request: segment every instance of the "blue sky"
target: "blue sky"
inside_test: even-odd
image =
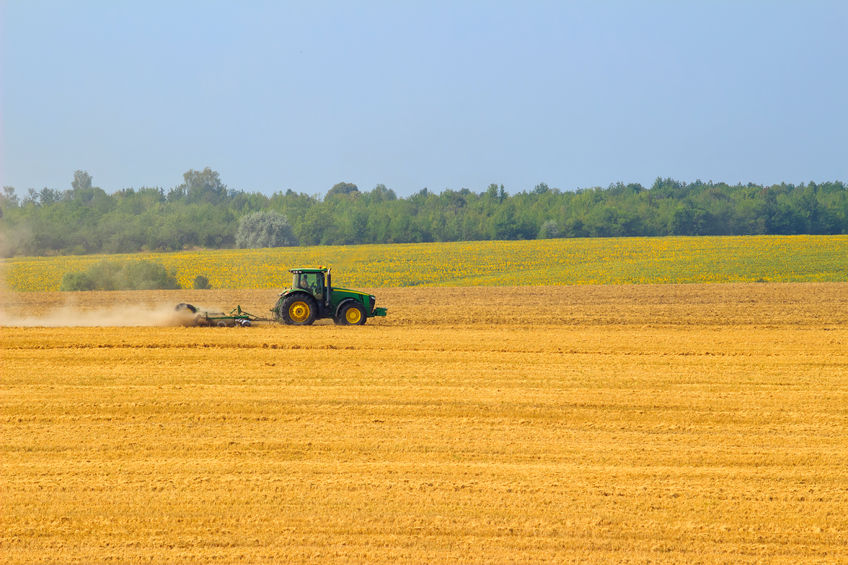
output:
[[[484,190],[490,183],[504,184],[510,193],[531,189],[540,182],[566,190],[623,181],[650,185],[656,177],[766,183],[848,180],[848,2],[683,1],[507,2],[488,1],[368,2],[65,1],[5,0],[0,5],[0,157],[0,181],[23,194],[27,188],[69,188],[74,169],[85,169],[105,191],[146,186],[168,188],[180,184],[185,170],[212,167],[231,188],[268,193],[289,189],[316,195],[345,180],[367,191],[380,182],[404,196],[424,188]]]

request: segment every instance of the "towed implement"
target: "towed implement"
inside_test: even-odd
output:
[[[376,307],[376,296],[355,290],[333,287],[329,268],[301,268],[289,269],[293,276],[291,288],[284,290],[271,311],[273,318],[263,318],[243,311],[239,305],[229,313],[217,312],[200,312],[195,306],[185,303],[178,304],[176,310],[187,312],[193,316],[189,325],[229,327],[239,326],[246,327],[256,322],[274,322],[292,325],[310,325],[320,319],[332,319],[337,325],[364,325],[368,318],[387,315],[387,308]]]
[[[262,318],[244,311],[238,306],[227,314],[223,312],[200,312],[197,307],[186,303],[179,303],[175,309],[178,312],[188,313],[191,317],[184,318],[185,325],[212,327],[249,327],[254,323],[263,321],[268,322],[273,320]]]

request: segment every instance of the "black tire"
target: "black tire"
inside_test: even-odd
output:
[[[285,323],[291,325],[311,325],[315,320],[317,316],[317,305],[315,301],[312,297],[305,294],[298,293],[285,298],[282,305],[280,314]]]
[[[184,311],[186,310],[194,314],[195,313],[197,312],[197,308],[194,306],[190,304],[186,303],[180,303],[176,305],[175,310],[178,311]]]
[[[341,325],[363,325],[366,321],[366,316],[364,308],[358,303],[354,302],[350,302],[342,306],[339,312],[338,320]]]

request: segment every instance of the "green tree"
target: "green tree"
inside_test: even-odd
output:
[[[76,170],[73,175],[74,177],[72,183],[71,183],[73,191],[81,191],[91,189],[93,180],[91,176],[88,172],[81,170]]]
[[[297,245],[297,240],[284,215],[276,212],[255,212],[242,217],[239,221],[239,225],[236,234],[236,246],[242,248],[254,248],[277,247]]]
[[[340,197],[357,197],[360,193],[358,187],[354,184],[346,182],[340,182],[333,186],[327,193],[325,197],[325,201],[330,201]]]
[[[191,169],[184,174],[184,183],[175,188],[172,192],[173,196],[169,193],[169,198],[176,199],[185,199],[186,202],[191,203],[204,202],[212,204],[220,204],[226,201],[228,196],[228,190],[221,180],[218,172],[211,170],[208,166],[201,171]]]
[[[556,238],[560,236],[560,232],[558,224],[555,220],[546,220],[542,225],[539,231],[538,235],[538,239],[545,239]]]

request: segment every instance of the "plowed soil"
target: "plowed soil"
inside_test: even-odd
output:
[[[360,327],[267,325],[245,328],[124,327],[181,302],[266,313],[277,296],[272,290],[6,294],[0,339],[0,561],[7,563],[156,562],[160,563],[409,562],[755,563],[846,562],[848,547],[848,284],[661,285],[651,286],[373,289],[389,316]]]

